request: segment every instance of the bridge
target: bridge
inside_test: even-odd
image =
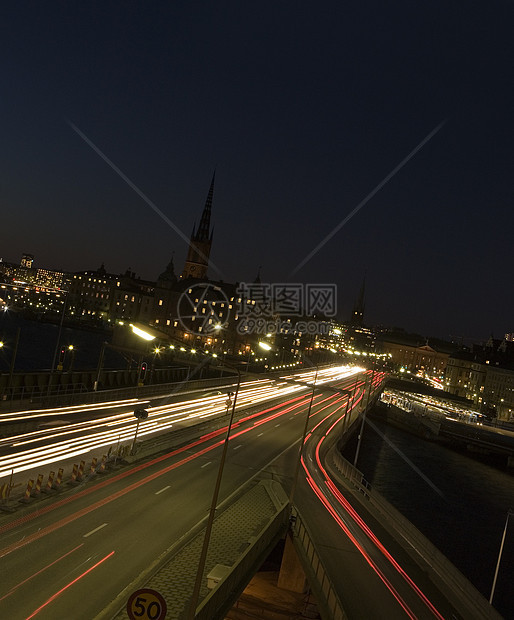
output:
[[[201,597],[192,617],[221,618],[278,538],[286,534],[294,551],[282,576],[284,582],[300,583],[306,575],[324,618],[391,617],[497,617],[494,611],[459,573],[416,536],[407,536],[408,524],[393,528],[398,516],[364,485],[361,475],[338,456],[336,446],[342,432],[348,432],[381,389],[381,373],[351,373],[334,379],[328,370],[313,389],[313,376],[253,380],[241,384],[240,405],[228,442],[229,447],[208,561],[201,577]],[[121,618],[129,591],[151,584],[167,571],[179,570],[180,580],[169,596],[170,608],[181,596],[186,600],[171,617],[188,618],[187,600],[197,562],[184,560],[189,551],[197,555],[227,424],[225,406],[228,383],[221,394],[182,395],[174,404],[150,403],[150,419],[171,424],[177,443],[163,445],[162,435],[147,428],[130,467],[119,468],[119,457],[131,448],[135,419],[130,424],[127,414],[134,409],[134,402],[120,404],[115,417],[107,415],[97,402],[90,410],[54,411],[54,419],[70,416],[71,424],[36,431],[23,441],[2,440],[0,464],[19,458],[21,444],[25,445],[26,469],[17,476],[33,475],[52,451],[71,464],[87,431],[88,442],[119,438],[111,452],[117,464],[109,474],[93,475],[50,500],[29,499],[28,505],[0,522],[1,555],[6,577],[0,597],[0,615],[11,618],[65,618],[73,608],[73,618]],[[311,414],[297,484],[293,483],[300,439],[310,404]],[[245,528],[236,528],[238,510],[243,511]],[[190,415],[189,424],[178,412]],[[48,446],[52,436],[57,436],[53,447]],[[198,425],[200,414],[207,420]]]

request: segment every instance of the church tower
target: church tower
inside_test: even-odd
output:
[[[181,277],[183,279],[191,278],[200,279],[206,278],[210,253],[212,244],[213,232],[210,228],[210,221],[214,187],[215,173],[214,173],[198,229],[196,231],[196,223],[193,227],[190,243],[184,268]]]

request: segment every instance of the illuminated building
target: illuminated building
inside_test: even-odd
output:
[[[468,398],[485,414],[503,420],[512,420],[514,416],[514,342],[507,339],[499,340],[491,337],[484,345],[474,344],[471,352],[458,352],[449,358],[445,374],[444,385],[445,391]]]
[[[128,271],[120,278],[118,278],[111,291],[111,301],[109,313],[110,321],[125,320],[139,321],[143,323],[148,323],[154,319],[155,283],[136,278],[134,273]]]
[[[32,268],[34,259],[34,255],[30,254],[23,254],[21,259],[20,266],[25,268],[30,269]]]
[[[429,342],[421,336],[403,333],[383,333],[377,340],[377,350],[388,355],[392,364],[405,369],[414,374],[440,378],[445,371],[450,354],[455,352],[456,347],[449,343],[434,339]]]
[[[106,321],[110,319],[111,297],[111,290],[118,280],[118,276],[107,273],[103,264],[95,271],[87,271],[77,272],[70,275],[70,282],[68,296],[68,313],[78,319],[92,319],[96,321]]]

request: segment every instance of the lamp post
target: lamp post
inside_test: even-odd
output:
[[[341,390],[341,392],[345,393],[347,397],[347,399],[344,418],[343,423],[343,431],[342,429],[343,435],[345,434],[348,424],[348,412],[350,399],[350,395],[354,394],[353,393],[352,390]],[[351,409],[350,411],[350,416],[351,414]]]
[[[214,521],[219,492],[221,483],[231,429],[235,412],[236,404],[241,381],[241,371],[236,367],[224,361],[226,366],[236,371],[238,376],[238,380],[232,403],[232,408],[220,460],[216,482],[214,488],[204,539],[199,561],[196,577],[188,613],[188,620],[192,620],[195,618],[203,575],[205,567],[212,529]]]
[[[130,455],[133,455],[134,453],[136,443],[139,427],[141,420],[146,420],[148,417],[148,411],[143,407],[139,407],[134,410],[134,414],[137,419],[136,429],[133,441],[130,452]]]
[[[291,490],[290,494],[289,503],[292,505],[298,479],[301,462],[301,456],[305,439],[307,434],[308,426],[315,392],[318,373],[318,366],[316,366],[316,370],[310,399],[305,421],[304,429],[300,443],[297,462]]]
[[[152,385],[154,382],[154,375],[156,360],[157,354],[158,356],[161,352],[161,347],[159,346],[155,346],[153,350],[153,354],[150,371],[150,379],[149,381]]]
[[[55,368],[55,365],[59,349],[63,325],[68,299],[68,293],[66,290],[65,294],[59,327],[58,332],[56,344],[49,376],[48,385],[48,389],[47,394],[50,395],[51,391],[52,380]]]
[[[106,341],[104,341],[101,348],[98,361],[97,368],[96,378],[94,382],[93,389],[96,392],[98,389],[103,362],[105,352],[105,348],[110,344]]]
[[[376,360],[375,356],[373,360],[372,373],[370,377],[370,382],[367,395],[366,403],[362,417],[361,427],[359,433],[358,439],[354,461],[353,465],[356,467],[360,450],[366,416],[367,408],[369,404],[371,390],[372,390],[374,378],[375,368],[375,360]]]
[[[249,370],[250,361],[251,353],[252,355],[251,345],[249,345],[249,349],[247,358],[246,365],[245,374],[248,374]]]
[[[71,358],[70,363],[68,368],[68,372],[71,373],[73,368],[75,355],[75,350],[74,345],[69,345],[68,348],[71,354]]]
[[[503,550],[504,543],[508,526],[509,519],[510,515],[514,513],[512,510],[509,510],[507,514],[506,520],[504,528],[500,547],[496,567],[492,586],[489,602],[492,605],[496,584],[501,559]]]
[[[11,357],[9,373],[8,382],[7,381],[6,391],[3,397],[3,400],[6,400],[9,392],[11,388],[16,358],[17,354],[21,329],[22,328],[18,327],[15,339],[15,343]],[[4,343],[0,341],[0,348],[4,348]],[[11,400],[13,399],[13,395],[11,392]]]

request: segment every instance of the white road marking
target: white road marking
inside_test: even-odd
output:
[[[240,449],[238,448],[242,447],[242,444],[240,444],[236,446],[235,445],[234,450]]]
[[[170,485],[169,485],[165,487],[155,493],[155,495],[157,495],[165,491],[170,488]]]
[[[265,433],[262,432],[257,435],[259,437],[263,435]]]
[[[211,464],[211,462],[209,462],[205,463],[205,464],[200,467],[203,468]]]
[[[279,423],[274,426],[276,427],[280,426],[280,423]]]
[[[88,537],[93,534],[100,530],[109,524],[105,523],[103,523],[103,524],[94,529],[83,536],[84,537]]]

